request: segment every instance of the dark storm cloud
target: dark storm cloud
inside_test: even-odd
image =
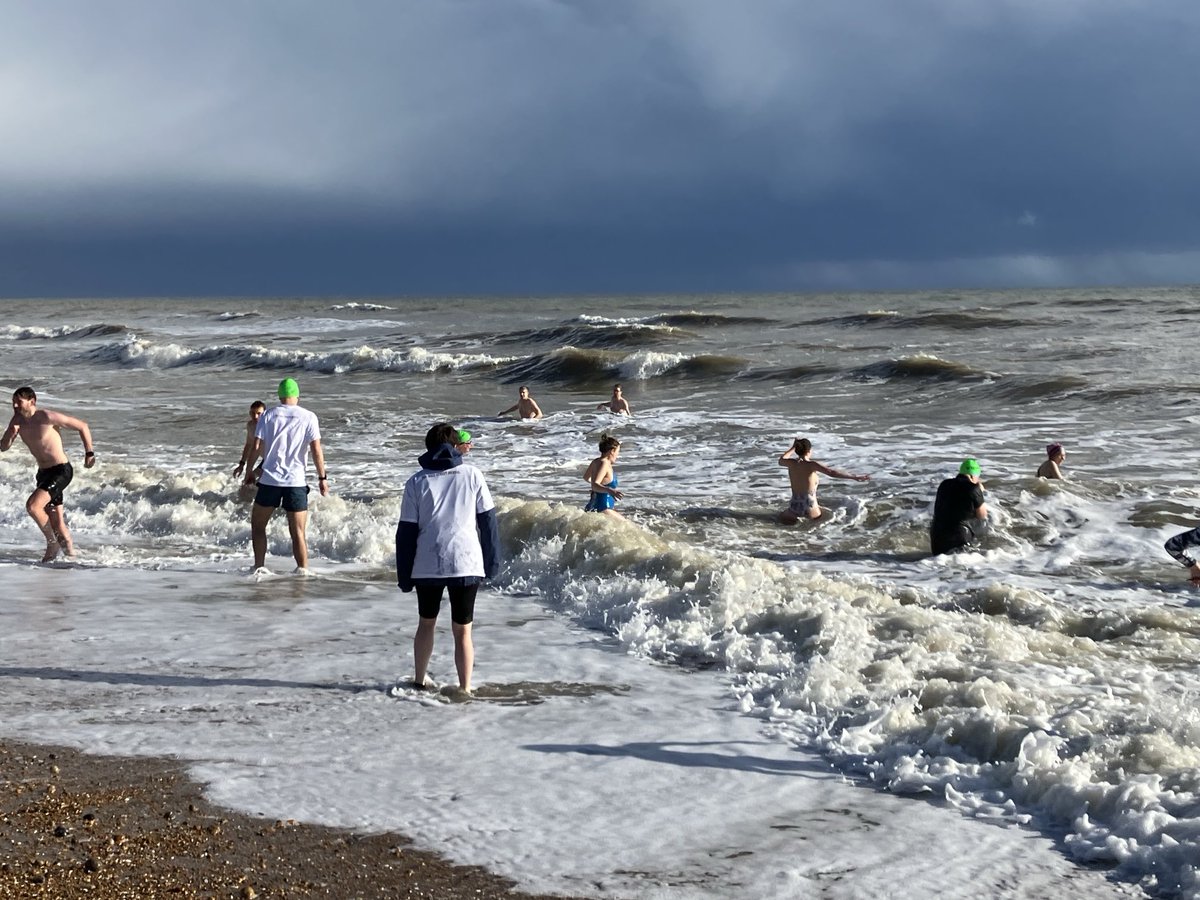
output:
[[[653,2],[232,3],[64,2],[8,10],[0,41],[0,115],[7,132],[0,150],[0,264],[7,275],[3,293],[496,292],[774,289],[1132,280],[1199,280],[1196,171],[1198,13],[1187,3],[875,2],[844,4]]]

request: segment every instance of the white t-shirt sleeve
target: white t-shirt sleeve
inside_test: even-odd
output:
[[[416,494],[415,485],[416,478],[410,478],[406,484],[402,499],[402,504],[400,516],[400,521],[416,524],[419,523],[419,501]]]
[[[486,482],[481,473],[476,472],[476,478],[478,485],[476,503],[476,513],[478,514],[486,512],[494,508],[494,503]]]

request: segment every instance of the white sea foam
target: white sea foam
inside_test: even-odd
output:
[[[642,380],[657,377],[677,367],[690,358],[686,353],[668,353],[652,351],[638,351],[623,358],[618,365],[618,370],[621,378],[627,380]]]
[[[754,718],[737,715],[716,676],[647,666],[587,631],[565,625],[527,598],[484,593],[476,607],[477,701],[460,705],[391,687],[410,672],[414,601],[392,587],[362,583],[325,568],[314,577],[233,578],[203,565],[161,572],[26,567],[0,562],[8,589],[0,605],[7,650],[0,676],[11,688],[0,695],[4,733],[110,753],[184,758],[214,801],[250,813],[372,831],[397,830],[456,862],[486,866],[535,891],[668,899],[805,896],[817,887],[834,900],[890,895],[897,880],[963,897],[1021,885],[1012,897],[1056,898],[1065,879],[1092,898],[1120,895],[1099,873],[1073,872],[1045,837],[952,819],[933,805],[905,801],[845,784],[815,757],[795,750],[782,734],[763,734]],[[445,628],[437,637],[432,673],[442,680],[453,670]]]
[[[353,301],[345,304],[337,304],[330,307],[330,309],[336,311],[347,310],[356,311],[360,310],[367,311],[395,311],[397,307],[382,304],[366,302]]]
[[[523,549],[512,574],[515,588],[535,591],[591,627],[605,628],[638,653],[691,665],[718,666],[733,673],[741,704],[838,762],[899,793],[933,792],[970,816],[1024,823],[1034,814],[1048,815],[1068,828],[1070,851],[1082,859],[1116,859],[1137,871],[1154,872],[1154,888],[1186,894],[1197,886],[1191,862],[1200,857],[1200,777],[1196,771],[1200,716],[1188,699],[1200,691],[1195,672],[1158,673],[1150,660],[1170,651],[1178,632],[1144,629],[1145,660],[1110,659],[1101,643],[1056,628],[1033,630],[1005,615],[965,615],[909,588],[896,592],[856,578],[836,578],[663,541],[632,526],[566,508],[530,503],[506,510],[505,527]],[[1020,602],[1052,606],[1051,598],[1027,594]],[[1002,612],[1008,587],[990,589]],[[1130,742],[1130,723],[1136,721],[1140,737]]]

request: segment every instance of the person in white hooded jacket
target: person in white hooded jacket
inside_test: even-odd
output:
[[[433,648],[436,622],[444,593],[449,595],[459,688],[470,693],[474,656],[471,628],[478,585],[499,572],[499,537],[494,503],[482,473],[475,466],[465,463],[456,446],[460,431],[447,422],[433,425],[425,437],[427,451],[418,458],[421,469],[409,478],[405,486],[396,537],[397,583],[402,592],[417,591],[419,622],[414,641],[414,685],[424,689]]]

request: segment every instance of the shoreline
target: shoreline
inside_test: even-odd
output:
[[[512,881],[475,866],[453,865],[434,853],[413,848],[410,839],[395,833],[366,835],[330,827],[254,817],[216,806],[204,798],[201,785],[188,777],[184,761],[154,757],[92,756],[71,748],[2,739],[0,747],[0,898],[119,898],[153,896],[254,898],[333,897],[559,900],[555,896],[517,891]]]

